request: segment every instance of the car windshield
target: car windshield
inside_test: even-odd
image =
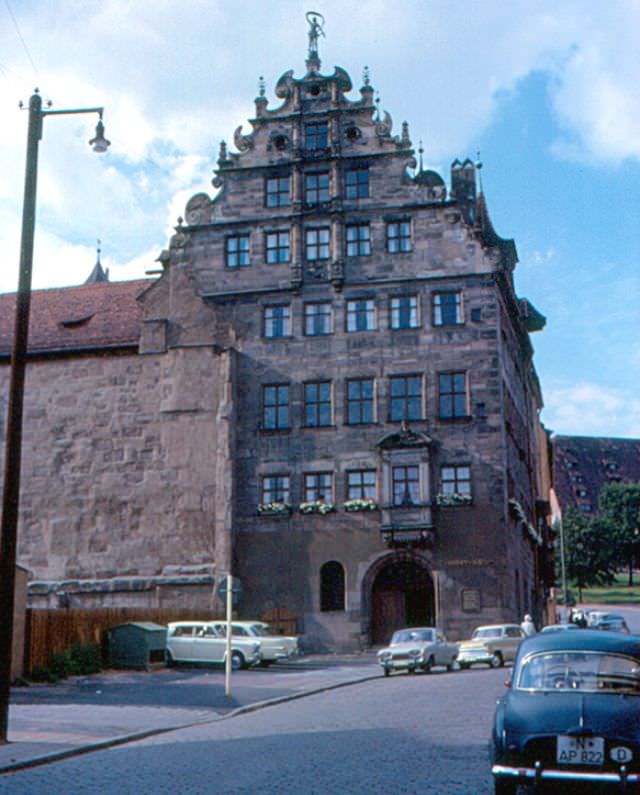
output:
[[[267,625],[253,624],[251,627],[251,631],[253,635],[264,637],[271,637],[277,635],[273,628]]]
[[[501,635],[501,628],[479,628],[474,631],[472,635],[472,639],[484,639],[499,638]]]
[[[627,693],[640,695],[640,661],[626,656],[590,651],[558,651],[535,654],[525,659],[521,665],[517,681],[517,688],[538,691],[561,691],[611,693]]]
[[[391,642],[392,645],[402,643],[414,641],[433,641],[433,634],[432,630],[426,629],[419,630],[413,629],[406,629],[394,633]]]

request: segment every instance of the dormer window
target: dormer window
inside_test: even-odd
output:
[[[305,124],[305,149],[310,150],[315,150],[326,149],[328,146],[328,123],[325,122]]]

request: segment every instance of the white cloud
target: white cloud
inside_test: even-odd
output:
[[[628,438],[640,438],[640,398],[635,390],[622,390],[587,381],[574,384],[550,381],[546,383],[544,392],[545,398],[545,406],[542,416],[545,425],[557,434],[565,435],[610,436]]]

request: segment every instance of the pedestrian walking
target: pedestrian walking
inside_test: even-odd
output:
[[[536,634],[536,629],[531,616],[532,615],[526,614],[521,624],[521,628],[524,632],[526,636],[530,636]]]

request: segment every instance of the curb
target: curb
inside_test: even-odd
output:
[[[304,698],[313,695],[381,678],[380,674],[363,677],[299,692],[242,706],[226,714],[213,718],[207,718],[180,725],[140,731],[85,745],[45,754],[28,759],[0,765],[0,775],[39,766],[137,741],[182,729],[195,727],[218,722],[272,706]]]

